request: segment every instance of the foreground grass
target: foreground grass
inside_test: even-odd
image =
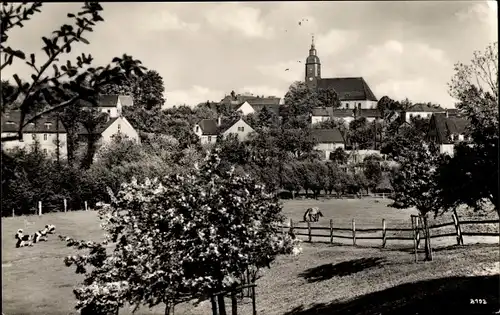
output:
[[[278,258],[270,270],[263,270],[262,277],[257,283],[257,305],[259,314],[374,314],[381,313],[386,314],[385,310],[394,310],[393,314],[417,314],[404,307],[429,298],[427,294],[456,292],[462,301],[455,301],[462,305],[469,295],[473,298],[487,298],[490,305],[498,305],[498,277],[470,279],[470,275],[498,275],[498,246],[481,245],[435,250],[435,262],[413,264],[412,252],[401,250],[368,248],[323,244],[304,244],[304,253],[297,257],[284,256]],[[49,223],[56,224],[58,234],[68,235],[80,239],[100,240],[103,236],[95,212],[71,212],[45,215],[41,217],[28,217],[27,227],[23,217],[2,219],[2,306],[4,314],[79,314],[74,309],[75,299],[71,289],[83,279],[70,268],[65,267],[62,258],[76,251],[67,247],[53,235],[48,242],[38,244],[34,247],[15,249],[14,233],[20,227],[31,233]],[[334,200],[320,201],[304,200],[286,202],[284,212],[295,220],[300,220],[305,207],[319,205],[325,215],[322,225],[331,218],[337,222],[349,225],[353,217],[361,224],[370,226],[384,218],[388,221],[408,226],[410,212],[387,208],[383,202],[378,203],[368,200]],[[210,303],[203,302],[196,307],[188,303],[176,306],[176,315],[210,314]],[[136,314],[163,314],[163,305],[153,309],[142,309]],[[241,314],[251,314],[251,305],[247,302],[241,305]],[[119,314],[131,314],[130,310],[124,308]],[[434,299],[434,304],[447,303]],[[362,308],[364,304],[371,305],[369,309]],[[433,314],[421,310],[420,314]],[[493,286],[491,278],[496,281]]]

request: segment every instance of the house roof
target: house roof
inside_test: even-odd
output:
[[[321,116],[325,117],[326,116],[331,117],[329,116],[340,118],[349,117],[353,117],[354,114],[352,109],[335,109],[331,107],[321,108],[323,107],[312,108],[312,116]]]
[[[361,117],[380,118],[381,116],[381,114],[379,110],[377,109],[359,109],[357,113],[357,115]]]
[[[118,117],[114,117],[116,118],[111,118],[107,121],[102,123],[97,126],[94,132],[94,134],[101,134],[118,119],[120,118]],[[81,124],[79,124],[78,129],[78,134],[81,135],[88,135],[90,134],[86,128]]]
[[[204,119],[199,122],[198,123],[202,131],[202,135],[218,135],[219,133],[219,129],[217,125],[217,120],[215,119]]]
[[[466,118],[458,117],[446,117],[446,113],[436,113],[432,115],[431,122],[431,127],[429,131],[429,136],[436,136],[439,143],[444,144],[452,143],[450,135],[462,135],[466,132],[469,122]]]
[[[312,129],[311,132],[311,138],[315,139],[319,143],[344,143],[344,139],[342,135],[342,134],[338,128],[333,128],[331,129]]]
[[[369,87],[365,80],[361,77],[346,77],[344,78],[326,78],[318,80],[318,88],[333,88],[337,93],[338,97],[340,101],[368,100],[373,101],[377,101],[377,99]]]
[[[23,132],[26,133],[66,133],[66,129],[64,128],[63,124],[59,119],[59,124],[57,121],[57,117],[54,113],[42,116],[33,123],[31,123],[24,127]],[[1,115],[1,131],[4,132],[10,132],[8,133],[18,132],[21,118],[21,112],[17,110],[13,111],[9,111]],[[28,120],[26,116],[24,123]]]
[[[437,112],[435,113],[443,112],[443,114],[446,110],[442,108],[438,107],[429,106],[428,104],[415,104],[407,109],[406,112]]]
[[[124,95],[120,95],[119,98],[122,106],[132,106],[134,105],[133,98],[132,96]]]
[[[118,103],[119,95],[100,95],[98,101],[99,107],[116,107],[117,103]]]

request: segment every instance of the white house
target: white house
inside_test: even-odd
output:
[[[96,134],[100,136],[99,143],[102,144],[108,143],[112,141],[113,136],[119,134],[138,143],[140,143],[140,138],[139,134],[126,118],[122,116],[111,118],[108,121],[98,126],[94,132]],[[78,136],[81,138],[86,138],[90,134],[88,130],[81,125],[78,132]]]
[[[325,121],[333,119],[342,119],[347,127],[350,122],[354,120],[355,118],[353,110],[343,109],[335,109],[331,107],[324,108],[320,107],[316,108],[313,108],[311,112],[311,124],[316,124]]]
[[[202,144],[206,144],[215,143],[218,135],[226,136],[230,134],[235,134],[240,141],[244,141],[248,139],[250,133],[255,131],[243,118],[223,119],[220,117],[217,119],[204,119],[197,123],[193,128],[194,133],[199,137]]]
[[[30,148],[37,142],[38,142],[42,151],[49,155],[57,154],[58,152],[60,158],[67,157],[67,133],[62,123],[56,115],[46,115],[38,119],[33,123],[28,124],[23,130],[22,140],[2,142],[2,147],[7,150],[16,148]],[[20,111],[9,111],[1,115],[1,122],[2,128],[1,133],[1,137],[16,136],[19,129],[20,119],[21,115]]]
[[[110,118],[115,118],[121,116],[123,107],[133,106],[133,99],[131,96],[119,95],[100,95],[99,97],[97,109],[102,112],[108,114]]]
[[[430,118],[433,114],[438,113],[446,113],[446,109],[445,109],[438,107],[429,106],[428,104],[416,104],[401,112],[402,116],[404,119],[404,121],[409,122],[411,117],[428,118]]]
[[[317,142],[316,147],[315,145],[314,150],[321,151],[323,155],[324,160],[330,160],[330,154],[339,148],[345,149],[345,143],[344,138],[341,132],[337,127],[332,129],[311,129],[311,138]]]
[[[237,111],[241,111],[244,116],[248,115],[249,114],[255,113],[255,111],[253,107],[247,102],[249,101],[245,101],[244,103],[239,106],[236,110]]]

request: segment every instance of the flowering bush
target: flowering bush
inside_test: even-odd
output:
[[[89,264],[95,267],[87,276],[82,286],[74,292],[80,301],[78,308],[90,305],[122,306],[125,301],[136,306],[145,304],[151,307],[160,303],[170,304],[197,297],[202,299],[216,292],[227,290],[241,281],[245,272],[267,266],[281,253],[300,253],[295,239],[281,231],[277,224],[283,222],[282,207],[275,196],[266,192],[265,188],[248,175],[236,175],[233,170],[224,173],[219,167],[220,160],[216,152],[207,155],[201,166],[197,166],[185,175],[173,175],[163,180],[153,179],[140,183],[135,180],[123,186],[115,197],[110,190],[111,203],[99,205],[99,213],[109,241],[117,244],[111,255],[102,255],[104,248],[101,244],[89,243],[90,254],[86,256],[71,257],[66,260],[67,264],[76,264],[78,272],[86,272],[84,265]]]

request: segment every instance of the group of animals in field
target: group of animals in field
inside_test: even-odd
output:
[[[55,230],[55,225],[49,224],[44,226],[46,227],[45,228],[36,232],[32,234],[24,234],[23,229],[18,229],[17,233],[15,235],[15,239],[17,240],[16,244],[16,248],[18,248],[28,246],[33,246],[33,244],[43,241],[47,241],[48,239],[48,234],[53,234]]]
[[[323,217],[323,215],[321,211],[320,211],[318,207],[311,207],[306,210],[303,217],[303,221],[306,222],[318,222],[320,217]]]

